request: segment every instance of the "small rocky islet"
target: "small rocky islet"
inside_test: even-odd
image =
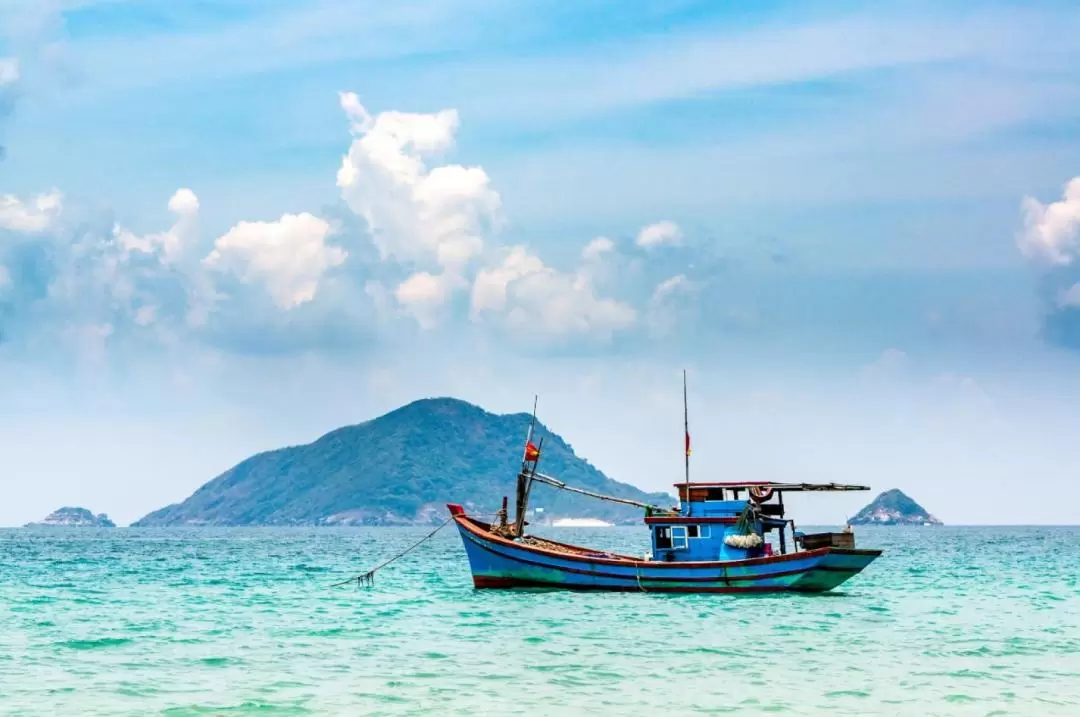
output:
[[[906,525],[942,525],[943,523],[899,489],[892,489],[878,495],[871,503],[866,506],[847,522],[851,525],[883,525],[887,526]]]
[[[84,507],[61,507],[47,516],[41,522],[28,523],[25,527],[89,527],[112,528],[117,526],[105,513],[95,514]]]

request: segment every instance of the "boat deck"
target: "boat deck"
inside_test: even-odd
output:
[[[462,514],[458,520],[471,524],[474,529],[485,534],[492,539],[556,554],[585,558],[599,559],[637,564],[652,563],[670,565],[671,563],[642,557],[604,551],[555,541],[531,535],[526,535],[516,540],[493,529],[491,524]],[[789,558],[804,554],[820,553],[824,546],[817,546],[812,550],[807,548],[790,551],[785,555]],[[784,556],[749,558],[742,561],[696,561],[699,566],[703,562],[723,563],[766,561]],[[833,551],[858,553],[868,551],[842,551],[833,547]]]
[[[527,545],[552,552],[615,560],[620,560],[629,562],[638,561],[642,559],[628,556],[570,545],[548,540],[534,536],[525,535],[517,543]]]
[[[632,562],[640,562],[642,558],[592,549],[537,537],[538,536],[526,535],[513,542],[554,553]],[[491,524],[466,516],[461,517],[492,537],[507,540],[511,539],[508,535],[504,535],[493,529]]]

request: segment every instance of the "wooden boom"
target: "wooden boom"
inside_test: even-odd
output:
[[[582,489],[569,486],[562,482],[550,476],[540,473],[532,473],[530,477],[534,480],[547,484],[559,489],[564,490],[607,501],[660,511],[666,510],[665,509],[646,503],[634,500],[605,495]]]

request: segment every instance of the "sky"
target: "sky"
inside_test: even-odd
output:
[[[899,487],[950,524],[1080,523],[1080,43],[1080,8],[1074,2],[789,2],[454,0],[0,0],[0,525],[21,525],[64,505],[82,505],[125,524],[172,502],[255,452],[303,443],[422,397],[456,396],[498,413],[527,411],[538,393],[540,418],[607,475],[648,489],[667,489],[682,478],[682,370],[688,373],[693,478],[855,482],[879,491]],[[840,523],[874,495],[807,496],[797,504],[800,522]]]

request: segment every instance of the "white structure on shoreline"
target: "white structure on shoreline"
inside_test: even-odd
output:
[[[552,526],[555,527],[612,527],[613,524],[599,519],[589,518],[561,518],[553,521]]]

